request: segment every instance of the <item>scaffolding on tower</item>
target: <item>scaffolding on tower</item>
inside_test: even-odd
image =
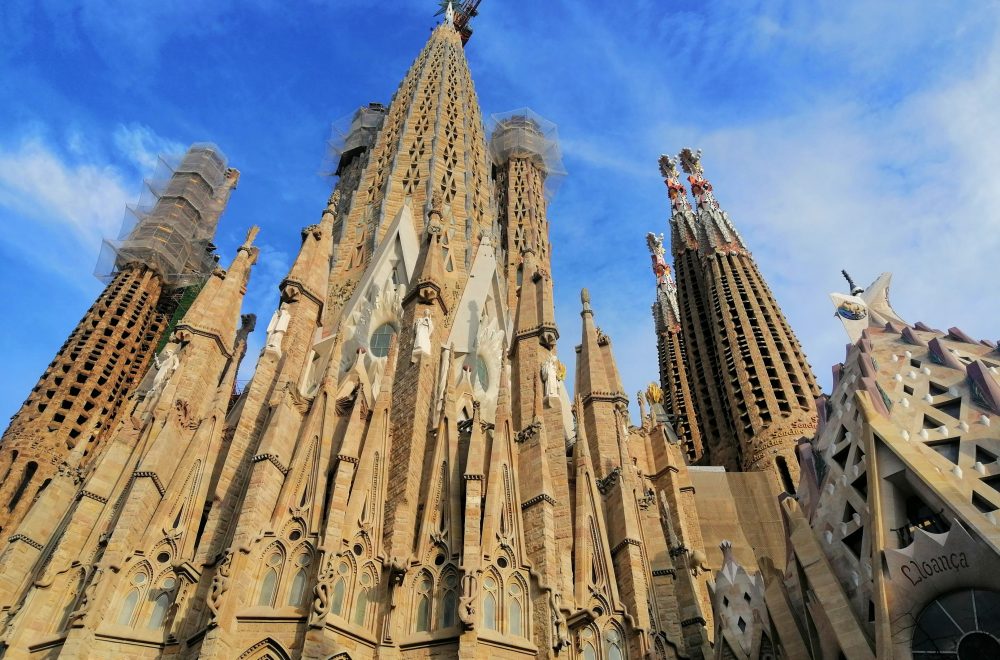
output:
[[[324,167],[325,171],[339,177],[350,163],[367,149],[373,146],[384,121],[387,108],[381,103],[373,102],[359,108],[352,113],[333,122],[329,139],[327,143],[327,163]]]
[[[145,189],[136,205],[128,207],[118,239],[104,239],[95,275],[104,282],[110,282],[115,274],[131,263],[140,263],[157,272],[168,289],[186,287],[201,283],[214,268],[218,259],[212,242],[219,219],[238,174],[235,170],[228,169],[226,156],[214,144],[200,143],[193,145],[181,158],[161,156],[154,176],[145,181]]]
[[[490,151],[495,165],[502,165],[514,158],[532,160],[545,174],[545,195],[549,200],[554,195],[566,173],[563,165],[556,124],[547,120],[528,108],[490,115],[487,131],[490,136]]]

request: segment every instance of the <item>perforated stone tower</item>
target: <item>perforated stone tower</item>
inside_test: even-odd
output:
[[[98,267],[108,284],[63,345],[5,431],[0,448],[0,540],[8,537],[57,471],[80,476],[102,448],[119,419],[123,405],[151,364],[156,349],[186,290],[199,287],[214,264],[211,243],[220,216],[238,179],[238,171],[226,168],[225,158],[213,146],[196,144],[167,172],[168,178],[149,181],[148,201],[130,210],[120,241],[107,241],[104,257],[110,261]],[[45,541],[28,537],[23,540],[29,544]]]
[[[707,462],[734,470],[763,470],[771,472],[780,488],[793,493],[798,478],[794,447],[800,439],[811,437],[816,424],[814,399],[820,392],[799,344],[741,236],[714,197],[711,184],[704,178],[699,153],[686,148],[679,156],[697,203],[692,211],[673,160],[663,156],[660,166],[671,197],[671,237],[679,285],[678,300],[682,326],[687,344],[687,362],[695,376],[697,419],[707,447]]]

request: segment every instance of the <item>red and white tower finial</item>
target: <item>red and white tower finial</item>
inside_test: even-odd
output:
[[[668,189],[668,193],[672,207],[675,211],[690,210],[690,206],[684,186],[680,181],[680,174],[677,168],[677,160],[667,155],[660,155],[658,162],[661,176],[663,177]]]
[[[695,151],[689,148],[683,148],[679,155],[684,172],[689,174],[688,178],[692,192],[696,199],[699,207],[706,207],[719,208],[712,192],[712,185],[704,176],[704,172],[701,162],[701,149]]]

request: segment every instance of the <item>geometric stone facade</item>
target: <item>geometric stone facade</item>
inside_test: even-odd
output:
[[[581,659],[964,657],[992,652],[996,566],[997,454],[989,429],[1000,423],[999,357],[992,345],[902,324],[867,328],[841,368],[832,398],[819,400],[819,436],[810,443],[815,386],[793,337],[740,241],[717,242],[718,227],[735,234],[689,154],[699,204],[695,214],[669,167],[677,295],[656,236],[649,241],[658,280],[657,323],[665,385],[633,426],[611,344],[584,289],[572,395],[559,351],[545,190],[559,170],[549,125],[527,111],[507,114],[486,132],[463,50],[470,17],[449,7],[388,105],[371,104],[356,112],[337,167],[339,180],[316,225],[306,227],[249,383],[234,398],[234,383],[256,320],[240,311],[257,252],[253,228],[227,268],[216,267],[169,334],[156,363],[113,415],[96,415],[105,435],[84,469],[55,469],[0,545],[0,650],[5,658],[562,658]],[[744,427],[734,405],[774,368]],[[742,367],[718,369],[755,329],[761,332]],[[746,288],[752,315],[721,293]],[[940,610],[960,619],[962,629],[942,628]],[[703,324],[700,311],[730,305]],[[61,399],[85,407],[86,392]],[[946,655],[914,654],[936,644]]]

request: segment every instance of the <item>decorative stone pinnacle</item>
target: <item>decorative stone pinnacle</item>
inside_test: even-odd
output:
[[[727,540],[723,540],[720,544],[720,548],[723,554],[724,558],[724,563],[735,563],[733,555],[733,547],[731,541]]]
[[[659,157],[658,163],[661,175],[664,179],[673,180],[679,179],[680,174],[676,167],[677,161],[673,158],[664,154]]]
[[[659,404],[663,402],[663,392],[660,386],[655,382],[651,382],[647,387],[645,394],[645,398],[649,405]]]
[[[588,312],[592,311],[590,305],[591,301],[589,292],[587,288],[583,288],[581,291],[581,301],[584,312]]]
[[[683,169],[686,173],[700,177],[705,173],[700,161],[702,152],[701,150],[694,151],[690,148],[685,147],[679,154],[679,158]]]
[[[253,225],[249,229],[245,240],[241,247],[246,248],[250,248],[254,241],[260,230],[260,226]]]
[[[651,232],[646,235],[647,245],[651,255],[652,265],[652,269],[656,277],[658,282],[663,282],[669,274],[670,269],[665,260],[665,249],[662,244],[664,238],[662,233],[658,236]]]

